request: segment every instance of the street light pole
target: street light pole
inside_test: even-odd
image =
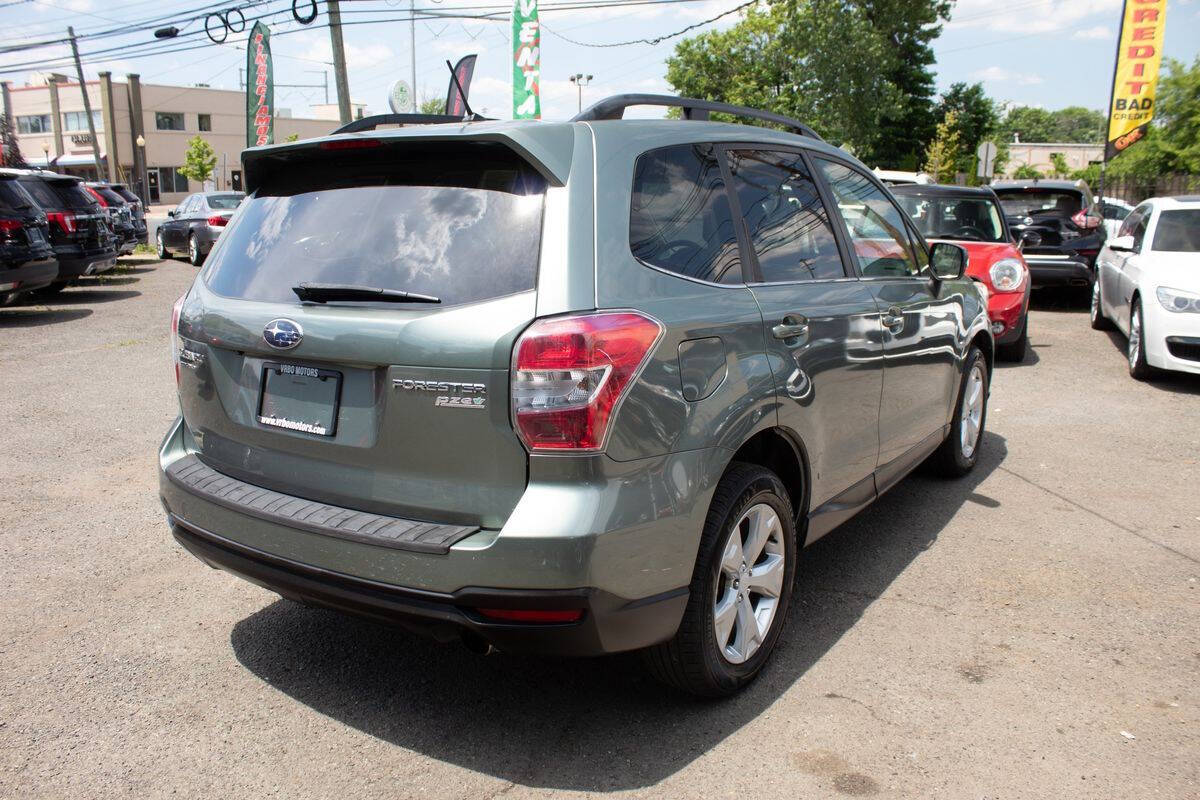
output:
[[[577,73],[568,77],[570,81],[577,86],[578,94],[578,111],[582,112],[582,88],[590,83],[594,76],[590,74]]]

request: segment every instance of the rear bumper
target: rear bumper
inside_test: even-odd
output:
[[[1056,258],[1052,257],[1026,254],[1025,259],[1030,271],[1033,287],[1055,287],[1068,286],[1091,287],[1095,271],[1086,261],[1065,257]]]
[[[73,255],[58,254],[58,275],[54,282],[63,283],[82,276],[102,273],[114,267],[116,263],[117,253],[113,248],[96,253],[82,254],[77,251]]]
[[[0,290],[0,294],[31,291],[50,285],[59,274],[58,262],[52,258],[48,258],[35,261],[31,261],[13,269],[0,269],[0,285],[17,284],[16,286]]]
[[[729,453],[693,451],[636,462],[611,462],[608,468],[589,463],[578,479],[540,480],[534,468],[522,499],[501,530],[481,529],[434,553],[319,532],[315,527],[243,512],[167,475],[171,465],[194,454],[194,443],[179,419],[160,451],[160,493],[174,537],[201,560],[290,598],[402,625],[443,640],[464,636],[505,650],[563,655],[595,655],[645,647],[671,638],[682,618],[700,535],[711,494]],[[567,624],[500,623],[483,618],[476,608],[583,609],[581,620]],[[553,470],[563,474],[570,459],[559,459]]]

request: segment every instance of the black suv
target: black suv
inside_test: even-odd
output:
[[[22,294],[47,286],[54,281],[58,273],[58,265],[47,237],[47,220],[32,198],[21,185],[14,174],[0,172],[0,306],[10,304]]]
[[[117,247],[121,255],[132,254],[138,243],[138,235],[132,207],[123,196],[104,183],[86,182],[85,188],[96,200],[105,211],[114,234],[118,238]]]
[[[59,273],[48,289],[57,292],[80,276],[96,274],[109,270],[115,265],[117,256],[116,241],[104,211],[82,185],[81,179],[43,171],[16,171],[17,179],[45,214],[49,223],[49,239],[59,263]]]
[[[110,183],[105,185],[124,199],[129,205],[136,233],[136,239],[139,244],[148,244],[148,233],[145,215],[145,209],[141,199],[124,184]]]
[[[1023,255],[1029,267],[1033,286],[1067,286],[1090,287],[1093,281],[1095,259],[1107,239],[1101,211],[1087,184],[1083,181],[1041,180],[999,181],[991,186],[998,196],[1009,226],[1024,246]]]

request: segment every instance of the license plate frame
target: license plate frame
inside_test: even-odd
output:
[[[330,438],[336,435],[340,406],[343,374],[339,371],[286,362],[265,362],[262,368],[256,417],[259,424],[292,432]],[[315,389],[321,389],[316,397],[300,397],[304,392],[296,387],[308,387],[308,394],[313,394]],[[323,410],[321,417],[308,419],[302,417],[313,417],[311,409],[315,405]],[[290,395],[278,391],[284,384],[289,380],[292,391]],[[289,414],[303,418],[292,419]],[[270,391],[273,383],[277,390]]]

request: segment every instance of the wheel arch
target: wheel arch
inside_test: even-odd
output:
[[[995,354],[995,346],[993,338],[984,330],[979,330],[971,340],[971,345],[979,348],[984,354],[989,376],[992,374],[994,368]],[[966,369],[964,364],[963,372],[965,375]]]
[[[810,495],[809,462],[806,449],[797,435],[783,427],[771,427],[759,431],[745,441],[734,454],[730,462],[750,463],[765,467],[778,475],[787,490],[794,512],[799,547],[803,547],[807,531],[806,522]]]

